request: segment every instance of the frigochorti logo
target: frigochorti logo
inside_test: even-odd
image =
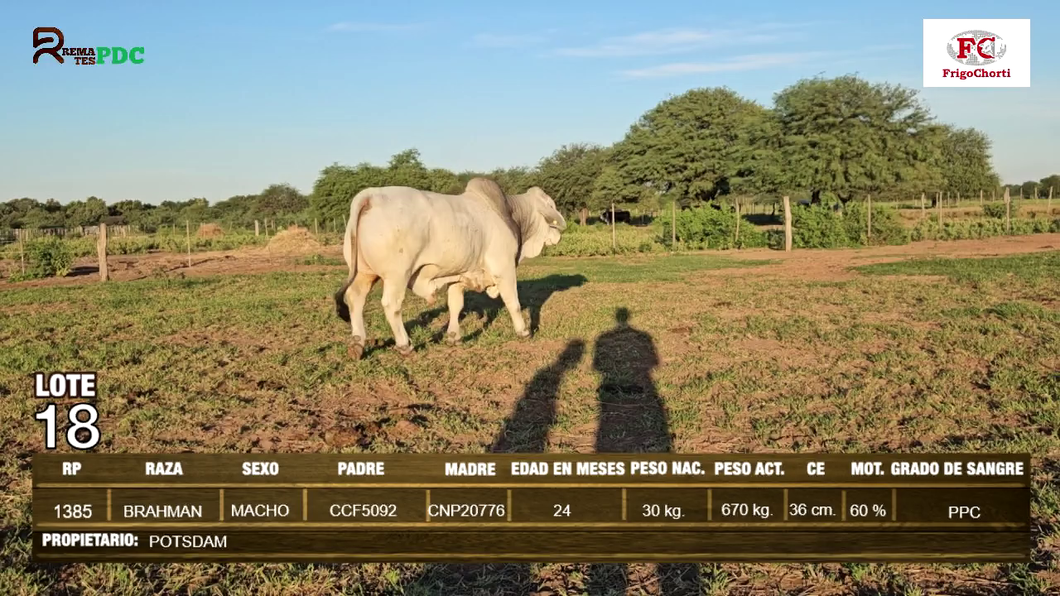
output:
[[[971,78],[1008,78],[1012,76],[1011,69],[996,70],[982,68],[996,63],[1006,54],[1007,46],[1000,36],[989,31],[978,29],[973,29],[954,35],[947,43],[947,53],[954,60],[970,69],[943,69],[943,78],[956,78],[962,81]]]
[[[958,19],[923,19],[923,87],[993,88],[1006,87],[1029,87],[1031,75],[1031,23],[1029,19],[996,19],[962,18]]]
[[[143,63],[144,47],[140,46],[129,48],[119,46],[65,47],[65,39],[61,30],[55,27],[38,27],[33,30],[33,47],[37,48],[33,56],[33,63],[38,64],[40,59],[45,55],[51,55],[59,64],[64,64],[67,58],[72,58],[76,65],[96,65],[111,64],[118,65],[126,63],[139,64]]]
[[[1006,45],[1000,36],[991,32],[980,30],[970,30],[958,34],[949,40],[947,50],[951,58],[966,66],[985,66],[995,63],[1003,57],[1007,49]]]

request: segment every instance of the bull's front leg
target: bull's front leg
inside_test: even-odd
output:
[[[530,332],[522,313],[517,291],[517,283],[514,275],[508,276],[495,276],[500,295],[511,317],[516,335],[522,338],[530,337]]]
[[[449,312],[449,320],[447,328],[446,339],[447,343],[451,345],[456,345],[460,343],[462,337],[460,329],[459,318],[464,306],[464,287],[460,282],[449,285],[448,289],[447,300]]]

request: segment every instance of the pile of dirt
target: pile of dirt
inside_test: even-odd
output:
[[[199,238],[211,238],[222,237],[224,233],[220,225],[213,223],[200,224],[197,234]]]
[[[322,245],[316,240],[308,229],[293,225],[279,232],[269,240],[267,247],[270,252],[295,252],[312,251],[321,249]]]

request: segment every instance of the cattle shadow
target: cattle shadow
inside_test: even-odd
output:
[[[529,328],[532,333],[536,333],[540,325],[540,313],[543,306],[555,293],[584,285],[589,280],[583,275],[552,274],[544,277],[518,281],[518,292],[522,309],[530,314]],[[482,335],[497,319],[503,313],[508,313],[501,298],[493,299],[484,293],[465,291],[465,304],[460,316],[462,321],[472,312],[483,321],[482,327],[460,338],[462,342],[472,341]],[[421,312],[413,318],[405,320],[406,331],[411,336],[419,329],[428,328],[440,317],[448,313],[447,300],[442,300],[440,304]],[[392,336],[385,336],[367,339],[363,358],[375,352],[391,348],[396,344]],[[446,328],[442,327],[431,335],[428,344],[439,344],[445,339]],[[379,290],[373,288],[373,293],[369,295],[369,300],[379,300]],[[447,294],[443,289],[438,295],[443,297]],[[388,325],[384,334],[390,334]]]
[[[593,367],[602,377],[597,393],[598,419],[595,448],[597,453],[663,453],[673,451],[673,438],[667,409],[659,394],[653,378],[653,371],[661,363],[651,334],[631,326],[629,309],[616,308],[614,326],[596,338],[593,356]],[[693,564],[661,564],[655,567],[661,594],[672,596],[701,593],[698,565]],[[625,585],[628,569],[622,564],[590,565],[588,582],[589,594],[613,593],[615,585]]]
[[[545,303],[556,293],[584,285],[589,280],[583,275],[552,274],[547,276],[518,282],[518,291],[521,308],[529,313],[529,329],[532,334],[536,334],[540,326],[540,313]],[[472,313],[483,320],[481,327],[462,337],[462,341],[473,341],[486,332],[502,313],[507,317],[507,311],[501,298],[493,299],[484,293],[474,292],[465,292],[465,305],[461,314],[462,320]],[[442,329],[432,336],[432,342],[437,343],[443,339],[446,330]],[[439,314],[448,312],[447,305],[432,310]]]
[[[556,422],[559,391],[564,377],[583,360],[586,344],[581,340],[571,340],[555,360],[539,370],[527,384],[522,395],[492,443],[489,453],[542,453],[546,451],[549,432]],[[532,594],[538,592],[537,579],[530,564],[428,564],[405,590],[405,594],[465,594],[470,592],[496,594]]]

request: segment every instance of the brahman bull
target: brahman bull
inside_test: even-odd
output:
[[[350,271],[347,281],[335,294],[337,315],[351,324],[353,343],[349,351],[357,358],[362,357],[367,336],[363,316],[366,297],[377,280],[383,279],[382,305],[400,354],[409,355],[413,349],[400,313],[407,287],[433,305],[436,290],[448,286],[449,321],[446,340],[456,344],[460,339],[459,316],[464,304],[463,289],[487,292],[492,298],[501,297],[510,315],[518,337],[530,336],[517,295],[516,266],[524,259],[538,256],[545,245],[556,245],[567,225],[550,196],[536,186],[524,194],[507,196],[493,180],[477,177],[468,182],[463,195],[449,195],[396,186],[364,189],[353,198],[344,239],[344,257]]]

